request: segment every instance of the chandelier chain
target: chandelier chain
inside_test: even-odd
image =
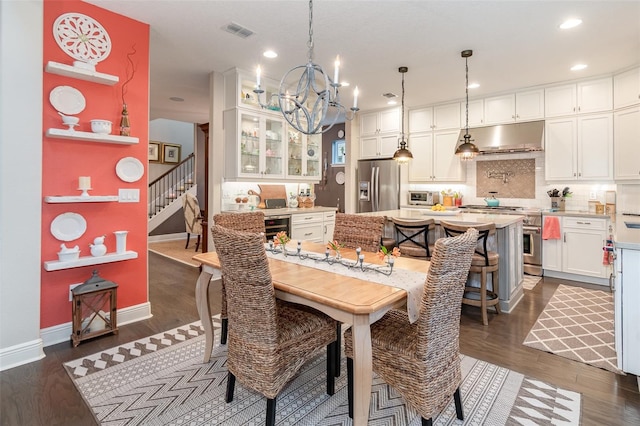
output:
[[[469,89],[468,68],[468,57],[465,57],[465,63],[466,83],[465,87],[466,93],[466,124],[465,128],[467,136],[469,133],[469,98],[468,93]]]
[[[313,62],[313,50],[314,46],[313,39],[313,7],[312,0],[310,0],[309,3],[309,39],[307,44],[308,46],[309,51],[308,52],[309,62]]]
[[[404,74],[406,73],[402,73],[402,97],[401,101],[402,113],[402,121],[401,125],[402,133],[402,140],[404,141],[405,136],[404,127],[404,122],[405,102],[405,83]]]

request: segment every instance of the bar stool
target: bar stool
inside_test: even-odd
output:
[[[415,257],[425,257],[427,260],[431,258],[431,254],[433,251],[433,245],[429,246],[429,231],[435,229],[435,219],[411,220],[406,220],[395,218],[390,219],[394,223],[396,237],[395,242],[402,254]]]
[[[485,326],[488,325],[487,308],[493,306],[497,314],[501,313],[499,302],[499,255],[497,252],[488,250],[487,245],[489,236],[495,235],[496,231],[495,224],[491,223],[468,225],[439,221],[447,237],[451,237],[459,235],[465,232],[469,228],[473,227],[479,231],[478,245],[473,256],[469,274],[474,273],[480,274],[480,288],[467,285],[465,291],[462,301],[463,304],[480,307],[482,314],[482,321]],[[491,272],[491,291],[487,287],[487,275]]]

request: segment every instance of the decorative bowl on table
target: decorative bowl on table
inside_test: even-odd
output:
[[[93,133],[104,134],[110,134],[112,129],[112,122],[107,120],[99,119],[93,119],[95,120],[90,120],[91,124],[91,129]]]

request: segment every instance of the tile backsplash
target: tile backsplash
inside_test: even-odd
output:
[[[497,192],[496,198],[509,198],[532,199],[536,199],[535,182],[535,159],[515,159],[511,160],[500,160],[476,161],[476,197],[484,197],[489,195],[489,192]]]

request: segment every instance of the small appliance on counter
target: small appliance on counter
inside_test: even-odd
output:
[[[409,199],[408,201],[409,205],[425,205],[430,206],[440,203],[438,191],[408,191]]]

